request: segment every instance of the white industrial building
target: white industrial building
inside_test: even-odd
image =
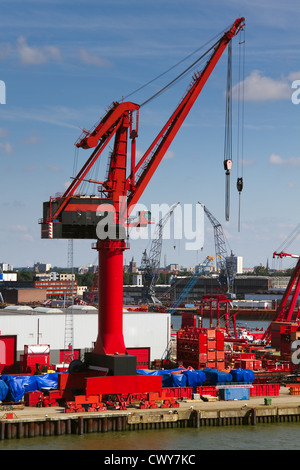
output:
[[[52,364],[58,364],[60,351],[64,349],[66,311],[70,314],[70,310],[64,309],[40,307],[34,308],[23,306],[10,306],[0,310],[0,342],[2,336],[12,335],[16,336],[17,361],[24,352],[24,345],[50,344],[50,360]],[[126,348],[149,348],[151,361],[163,358],[170,343],[171,331],[171,315],[165,313],[130,311],[123,310],[123,331]],[[98,312],[95,307],[83,306],[73,306],[73,349],[79,349],[83,358],[85,350],[93,348],[98,332]]]

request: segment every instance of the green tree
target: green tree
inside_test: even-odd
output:
[[[254,275],[259,276],[268,276],[269,274],[269,273],[266,267],[265,267],[261,265],[260,266],[256,266],[254,269]]]
[[[33,281],[33,271],[21,270],[23,271],[18,271],[17,278],[18,281],[20,282]]]

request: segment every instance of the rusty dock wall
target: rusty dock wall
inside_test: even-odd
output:
[[[4,413],[0,420],[0,440],[30,438],[41,436],[82,435],[88,433],[98,433],[151,430],[175,428],[198,428],[210,426],[230,426],[234,425],[253,426],[262,423],[287,423],[300,421],[300,403],[272,405],[260,405],[252,406],[249,402],[223,408],[222,403],[218,402],[209,408],[203,408],[198,404],[190,405],[190,403],[182,408],[142,410],[136,409],[130,409],[122,411],[111,411],[76,413],[64,413],[62,409],[50,410],[46,408],[37,410],[33,409],[32,417],[26,416],[22,417],[20,412],[14,413]]]

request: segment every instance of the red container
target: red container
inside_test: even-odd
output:
[[[215,361],[216,359],[216,351],[208,351],[207,354],[207,360],[210,361]]]
[[[216,364],[215,360],[208,360],[207,365],[208,368],[216,368]]]
[[[39,391],[33,391],[29,392],[25,392],[24,397],[24,402],[25,406],[27,406],[36,407],[39,402],[42,401],[43,397],[43,393]]]
[[[207,336],[208,340],[212,339],[215,340],[216,338],[216,330],[214,329],[207,329]]]
[[[205,353],[200,353],[199,356],[199,362],[202,363],[206,363],[208,359],[208,355]]]
[[[253,361],[249,360],[241,360],[241,368],[244,369],[253,369]]]
[[[216,348],[216,342],[215,340],[211,340],[209,338],[207,344],[208,350],[215,350]]]
[[[219,340],[217,340],[216,343],[216,349],[219,351],[223,351],[224,349],[224,339],[223,341]]]
[[[193,388],[194,387],[164,387],[162,390],[166,393],[166,397],[182,398],[183,397],[192,398]]]
[[[198,347],[199,353],[206,353],[208,348],[207,345],[207,343],[203,343],[199,344],[199,349]]]
[[[207,334],[203,333],[199,333],[198,339],[199,337],[199,342],[203,343],[207,343]]]
[[[256,370],[262,369],[262,361],[260,360],[254,360],[253,363],[253,369]]]
[[[252,396],[279,396],[280,384],[254,384],[252,388],[249,389],[249,395]]]
[[[225,362],[226,361],[218,360],[216,364],[216,369],[220,371],[223,370],[225,370]]]
[[[216,351],[216,357],[217,361],[222,360],[224,361],[225,359],[225,352],[223,351]]]
[[[216,340],[219,341],[224,341],[224,331],[220,330],[216,330]]]
[[[200,394],[201,395],[206,395],[217,396],[218,394],[218,390],[216,387],[210,386],[202,386],[200,387],[196,387],[196,393]]]

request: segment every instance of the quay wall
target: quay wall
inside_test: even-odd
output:
[[[0,419],[0,440],[30,438],[41,436],[58,436],[70,434],[82,435],[88,433],[105,433],[115,431],[149,430],[175,428],[197,428],[209,426],[230,426],[234,425],[253,426],[263,423],[269,423],[300,422],[300,409],[298,404],[290,405],[284,404],[275,406],[271,405],[252,407],[244,404],[239,408],[226,408],[196,409],[192,406],[188,409],[163,409],[124,411],[72,413],[58,413],[45,418],[45,407],[43,411],[44,416],[17,417],[15,413],[5,413]]]

